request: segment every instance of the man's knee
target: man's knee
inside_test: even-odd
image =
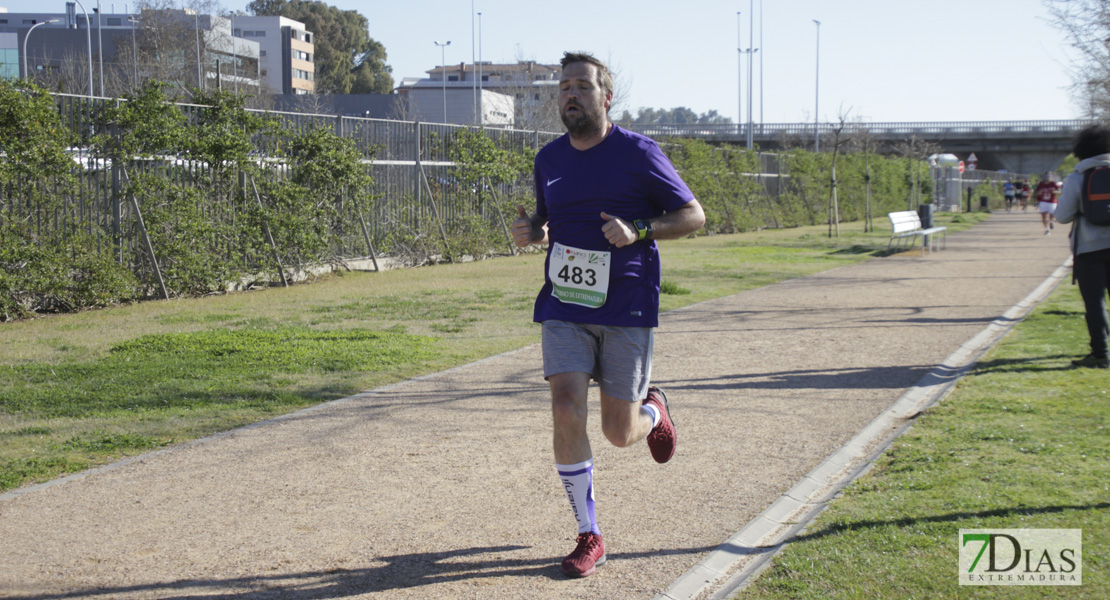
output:
[[[573,398],[564,396],[560,397],[552,394],[552,412],[556,427],[576,425],[584,423],[587,417],[587,410],[584,403],[576,402]]]
[[[561,374],[549,378],[551,394],[552,412],[556,426],[570,426],[584,424],[588,413],[586,402],[586,398],[588,387],[588,378],[576,376],[579,374]]]

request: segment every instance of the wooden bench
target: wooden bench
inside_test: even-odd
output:
[[[918,213],[914,211],[899,211],[887,214],[892,226],[892,234],[888,246],[888,251],[896,239],[900,243],[894,247],[901,249],[901,240],[908,238],[911,243],[904,249],[908,250],[913,247],[918,236],[922,237],[922,255],[924,256],[927,247],[930,252],[936,251],[937,237],[942,239],[946,246],[946,226],[923,228]]]

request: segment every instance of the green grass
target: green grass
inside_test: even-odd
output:
[[[1088,352],[1082,304],[1076,287],[1065,284],[992,350],[941,404],[927,411],[881,458],[870,472],[849,487],[754,583],[735,597],[742,599],[1011,598],[1106,598],[1110,587],[1110,383],[1106,370],[1070,369],[1070,360]],[[958,530],[963,529],[1083,529],[1083,587],[958,586]]]
[[[542,253],[515,257],[387,272],[336,275],[314,284],[210,297],[147,302],[128,306],[0,324],[0,491],[46,480],[156,448],[230,429],[350,394],[484,358],[538,341],[538,326],[531,322],[534,298],[542,283]],[[860,223],[842,225],[840,238],[829,238],[824,226],[669,241],[662,244],[665,284],[660,303],[664,311],[885,254],[889,232],[886,219],[877,219],[880,230],[865,233]],[[984,216],[973,215],[950,229],[968,228]]]
[[[435,338],[364,330],[317,331],[304,327],[278,327],[271,329],[252,328],[147,335],[113,346],[107,355],[93,361],[57,364],[31,363],[0,370],[0,404],[9,412],[37,419],[65,418],[86,419],[178,408],[203,408],[211,405],[251,403],[262,409],[285,404],[303,404],[301,397],[334,395],[354,391],[341,384],[316,390],[297,385],[291,376],[312,373],[337,373],[389,368],[426,361],[435,354]]]

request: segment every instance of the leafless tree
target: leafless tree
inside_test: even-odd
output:
[[[83,53],[78,53],[66,51],[62,56],[60,61],[55,65],[33,74],[33,79],[44,87],[62,93],[83,95],[96,92],[88,90],[89,70],[87,64],[87,56]]]
[[[618,115],[628,109],[628,90],[631,89],[632,79],[620,64],[615,62],[610,55],[605,62],[613,75],[614,83],[613,99],[611,103],[610,112],[611,115]]]
[[[1110,121],[1110,0],[1044,0],[1056,26],[1062,30],[1078,53],[1078,57],[1072,67],[1072,87],[1077,104],[1091,117]]]
[[[517,85],[502,85],[495,90],[514,98],[515,104],[514,126],[519,129],[554,132],[560,132],[564,130],[558,111],[558,87],[554,85],[548,86],[535,86],[529,81],[520,80]],[[604,61],[612,74],[614,82],[613,97],[609,110],[610,118],[615,119],[627,109],[628,99],[628,91],[631,87],[631,80],[620,64],[616,63],[610,54]],[[526,58],[518,46],[515,58],[518,65],[536,61],[534,58]]]
[[[836,170],[838,157],[850,134],[848,119],[851,107],[846,110],[841,107],[838,116],[838,123],[833,127],[834,139],[830,178],[830,194],[828,210],[829,237],[839,237],[839,224],[840,218],[839,213],[838,184]]]
[[[91,92],[99,95],[102,88],[106,96],[118,97],[139,88],[148,80],[158,80],[169,84],[184,96],[191,87],[204,87],[208,49],[214,46],[229,46],[230,40],[224,40],[231,32],[202,29],[197,17],[181,7],[200,15],[216,15],[221,11],[217,0],[188,0],[182,4],[176,0],[140,0],[136,5],[135,29],[130,40],[117,40],[115,54],[92,57],[98,63],[103,60],[103,79]],[[35,77],[44,85],[63,93],[88,94],[88,58],[82,53],[67,53],[53,66]],[[99,80],[101,72],[94,64],[93,80]]]
[[[412,105],[408,96],[399,96],[396,102],[393,103],[387,118],[400,121],[415,121],[417,118],[417,114]]]
[[[197,62],[198,44],[202,62],[211,32],[205,32],[198,36],[197,25],[194,19],[190,19],[178,9],[173,0],[144,0],[136,5],[140,10],[137,58],[141,78],[174,83],[184,86],[203,87],[203,81],[198,81],[197,73],[203,71],[203,64],[200,69]]]
[[[942,149],[939,145],[912,135],[910,138],[894,146],[895,154],[909,159],[911,164],[910,182],[911,186],[910,195],[907,199],[907,209],[911,210],[921,203],[921,193],[920,170],[921,162],[930,156],[939,153]]]
[[[303,94],[296,97],[294,104],[293,111],[308,114],[331,115],[333,116],[337,114],[335,107],[329,95],[319,94]]]

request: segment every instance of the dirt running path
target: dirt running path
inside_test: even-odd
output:
[[[923,258],[917,254],[881,258],[664,314],[656,345],[656,382],[668,391],[681,438],[674,461],[656,466],[644,444],[621,450],[602,443],[594,390],[591,401],[599,516],[610,560],[593,578],[564,580],[557,563],[573,546],[574,522],[552,465],[548,403],[538,345],[436,375],[366,393],[272,422],[184,445],[72,481],[0,498],[0,597],[44,600],[54,598],[354,598],[609,599],[652,598],[858,432],[932,368],[1040,284],[1069,254],[1064,230],[1044,237],[1033,214],[1001,214],[968,231],[949,236],[946,250]]]

